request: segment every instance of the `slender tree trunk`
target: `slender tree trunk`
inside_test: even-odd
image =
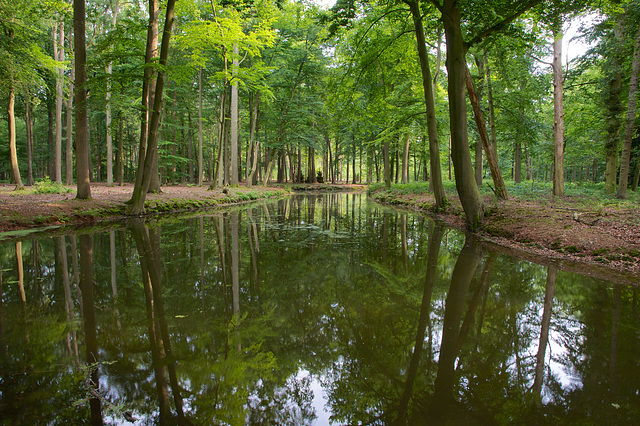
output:
[[[15,190],[23,189],[24,186],[21,179],[18,163],[16,144],[15,110],[15,96],[13,84],[10,82],[8,101],[8,123],[9,137],[10,159],[13,180],[16,185]]]
[[[113,142],[111,124],[112,120],[111,113],[111,86],[112,62],[109,62],[107,69],[107,81],[106,104],[106,134],[107,156],[107,186],[113,186]],[[112,12],[112,30],[115,30],[119,8],[119,2],[116,0]]]
[[[404,146],[402,164],[402,183],[405,184],[409,182],[409,161],[410,141],[410,137],[411,136],[407,135],[405,144]]]
[[[247,151],[247,187],[251,188],[256,171],[258,167],[258,163],[260,140],[256,140],[259,111],[259,98],[260,92],[258,91],[254,95],[251,111],[249,147],[253,147],[253,153],[251,156]],[[251,165],[249,161],[250,157],[252,160]]]
[[[226,84],[225,84],[222,91],[221,97],[220,108],[220,112],[218,124],[218,165],[217,169],[218,173],[217,178],[217,186],[224,186],[224,174],[225,164],[224,160],[225,144],[225,125],[226,97]]]
[[[496,196],[501,199],[508,199],[508,193],[499,168],[497,158],[493,149],[486,129],[485,122],[471,77],[469,70],[465,66],[467,92],[474,112],[474,116],[487,161],[491,172],[495,187]]]
[[[447,60],[450,127],[452,151],[452,159],[455,171],[456,188],[466,217],[466,227],[470,230],[476,230],[480,225],[484,210],[484,206],[476,183],[470,156],[468,140],[465,92],[466,70],[465,48],[461,30],[461,16],[455,0],[445,0],[443,7],[442,19],[444,24],[447,49]]]
[[[233,48],[234,52],[234,56],[232,64],[231,104],[230,140],[230,153],[231,157],[230,182],[231,185],[238,185],[238,84],[237,80],[239,63],[238,59],[239,51],[238,45],[234,44]]]
[[[384,174],[384,179],[385,187],[388,191],[391,187],[391,174],[389,156],[389,143],[386,139],[383,146],[383,152]]]
[[[616,186],[620,124],[621,102],[620,98],[622,78],[621,51],[624,44],[624,26],[625,14],[621,13],[617,17],[614,25],[613,32],[612,54],[608,56],[610,63],[605,72],[609,73],[608,84],[606,95],[607,109],[607,122],[606,126],[607,136],[605,143],[605,150],[606,162],[604,191],[608,194],[613,194],[616,190]]]
[[[562,43],[563,37],[562,20],[559,16],[554,24],[553,37],[554,35],[553,54],[553,67],[554,105],[554,161],[553,196],[564,196],[564,129],[563,88],[562,51]]]
[[[203,85],[202,81],[203,73],[203,69],[201,66],[199,70],[198,81],[199,86],[198,95],[198,172],[197,185],[199,186],[203,185],[204,177],[204,171],[203,148],[203,128],[202,124],[203,102]]]
[[[627,198],[627,189],[629,176],[632,141],[634,133],[637,102],[638,79],[640,68],[640,27],[639,27],[635,42],[629,88],[628,105],[625,130],[621,157],[619,181],[618,190],[616,196],[622,199]]]
[[[124,132],[124,118],[121,110],[118,115],[118,135],[117,142],[116,165],[116,180],[119,186],[122,186],[124,182]]]
[[[27,93],[25,105],[25,118],[27,145],[27,160],[28,164],[27,179],[27,185],[31,187],[34,183],[33,174],[33,124],[31,110],[31,95],[28,91]]]
[[[486,69],[487,93],[487,98],[489,110],[489,125],[490,123],[491,148],[497,161],[498,156],[497,153],[497,142],[495,120],[495,114],[493,98],[492,82],[490,68],[485,58],[485,63],[487,64]]]
[[[154,101],[155,81],[156,71],[151,65],[153,58],[157,57],[158,29],[158,21],[159,9],[158,0],[149,0],[149,19],[145,55],[145,64],[142,88],[142,96],[141,101],[142,105],[137,169],[133,192],[131,199],[127,202],[130,204],[134,203],[135,198],[139,198],[143,179],[144,163],[147,155],[150,108]]]
[[[167,64],[169,45],[174,18],[174,9],[176,0],[168,0],[166,11],[166,15],[159,61],[161,67],[156,80],[153,109],[151,113],[146,157],[144,163],[144,169],[141,171],[143,175],[142,183],[137,195],[134,190],[132,198],[133,202],[130,208],[130,214],[140,214],[144,212],[144,205],[146,194],[149,189],[152,178],[153,162],[157,164],[158,136],[165,78],[166,73],[165,68]]]
[[[86,99],[86,55],[85,12],[85,0],[74,0],[74,39],[75,73],[75,93],[76,151],[77,199],[91,199],[90,181],[89,154],[88,125]]]
[[[63,83],[64,73],[62,67],[57,67],[56,86],[56,99],[55,122],[55,173],[54,180],[58,183],[62,183],[62,123]],[[54,59],[61,62],[64,61],[64,51],[62,47],[64,44],[64,23],[59,23],[53,28],[54,54]],[[58,38],[59,31],[59,40]]]
[[[67,109],[66,118],[66,137],[65,168],[66,166],[65,182],[68,186],[73,184],[73,106],[74,92],[75,70],[73,54],[70,54],[72,63],[70,72],[69,91],[66,108]]]

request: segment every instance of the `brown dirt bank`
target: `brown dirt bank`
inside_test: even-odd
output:
[[[622,208],[618,206],[595,207],[584,202],[567,197],[542,197],[536,201],[514,198],[501,202],[491,196],[485,196],[487,214],[477,234],[498,246],[514,249],[519,252],[520,257],[541,263],[546,259],[567,269],[640,285],[640,205],[633,208]],[[432,194],[401,194],[376,191],[370,196],[383,203],[405,206],[428,213],[457,228],[464,229],[464,215],[458,199],[450,196],[451,205],[444,212],[436,214],[432,212],[434,201]],[[590,265],[587,272],[584,264]]]
[[[125,216],[126,201],[130,198],[133,188],[131,184],[110,187],[103,183],[93,183],[91,186],[92,200],[77,200],[75,192],[51,194],[36,194],[30,189],[23,191],[13,191],[14,185],[0,184],[0,232],[30,229],[54,225],[71,224],[79,225],[91,224],[104,219],[111,219]],[[285,190],[277,188],[254,187],[250,189],[243,187],[227,188],[225,194],[221,188],[208,190],[208,187],[187,186],[164,186],[161,193],[147,195],[147,211],[151,214],[170,211],[186,211],[200,208],[236,204],[257,199],[287,194]],[[68,188],[74,190],[74,186]]]

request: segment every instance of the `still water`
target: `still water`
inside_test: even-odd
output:
[[[501,254],[462,232],[442,227],[425,217],[381,207],[360,194],[302,195],[196,217],[167,217],[146,222],[136,220],[107,231],[61,232],[0,241],[0,418],[3,424],[267,424],[309,425],[349,424],[640,424],[640,320],[637,288],[586,277]]]

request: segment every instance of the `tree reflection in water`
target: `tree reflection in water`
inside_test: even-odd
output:
[[[335,424],[530,423],[640,423],[636,355],[640,349],[637,289],[621,283],[610,284],[564,271],[557,266],[537,265],[496,253],[474,238],[443,227],[426,218],[385,208],[352,193],[298,196],[194,218],[162,218],[152,222],[133,220],[125,228],[80,235],[77,248],[75,235],[40,236],[0,243],[0,419],[15,424],[99,422],[124,423],[126,410],[145,424],[325,424],[331,419]],[[98,395],[87,391],[87,368],[77,368],[81,358],[89,364],[90,381]]]

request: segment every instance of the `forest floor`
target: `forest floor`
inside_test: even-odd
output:
[[[545,257],[574,264],[568,269],[579,270],[584,263],[606,267],[605,272],[597,275],[607,278],[606,268],[621,273],[627,277],[624,281],[640,284],[640,203],[595,197],[585,193],[564,197],[553,197],[547,193],[538,193],[534,196],[510,194],[510,200],[498,200],[493,194],[483,194],[486,214],[477,233],[484,239],[500,247],[517,250],[525,254],[520,256],[535,261]],[[419,193],[409,190],[403,190],[399,184],[389,191],[374,187],[370,192],[371,197],[382,203],[404,206],[427,213],[458,229],[465,229],[464,214],[457,196],[447,193],[450,204],[442,213],[432,213],[435,202],[432,194]]]
[[[503,201],[490,194],[483,194],[487,213],[479,232],[480,236],[498,246],[521,251],[532,260],[547,258],[577,261],[578,265],[586,263],[625,273],[640,282],[640,203],[609,201],[583,194],[579,196],[555,197],[540,193],[528,195],[511,194],[511,199]],[[91,183],[92,200],[76,200],[74,187],[61,188],[70,192],[56,193],[38,193],[33,189],[13,191],[14,185],[0,184],[0,233],[67,224],[80,225],[94,224],[102,220],[125,217],[126,203],[132,192],[132,184],[110,187],[103,183]],[[244,186],[212,189],[188,185],[162,187],[162,192],[147,195],[147,209],[149,213],[189,211],[201,208],[236,204],[257,199],[285,195],[291,190],[365,190],[365,185],[317,185],[290,185],[269,187],[255,186],[249,189]],[[375,186],[369,191],[372,198],[383,203],[403,206],[429,214],[456,228],[464,229],[464,215],[457,197],[449,191],[450,204],[444,212],[433,214],[434,196],[425,192],[423,187],[395,185],[391,192]]]
[[[108,186],[104,183],[91,183],[91,200],[76,200],[75,188],[48,183],[39,188],[35,186],[19,191],[14,191],[14,185],[0,184],[0,233],[64,224],[87,225],[106,219],[115,219],[119,217],[125,217],[126,201],[130,199],[133,189],[132,183],[121,186]],[[146,201],[147,214],[187,211],[203,208],[237,204],[257,199],[284,195],[289,193],[281,188],[255,186],[250,189],[245,186],[209,189],[205,186],[179,185],[181,186],[162,186],[161,192],[147,194]]]

